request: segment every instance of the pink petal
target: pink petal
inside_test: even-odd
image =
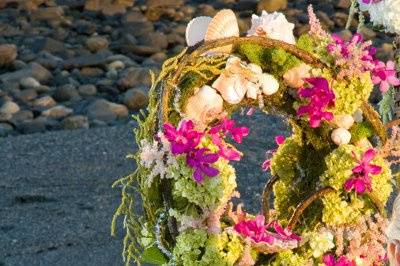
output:
[[[279,135],[275,137],[275,140],[278,145],[282,145],[283,144],[285,140],[285,136],[281,135]]]
[[[388,82],[386,81],[382,81],[380,85],[380,91],[384,93],[388,91],[390,87]]]
[[[373,148],[369,149],[363,154],[363,156],[362,161],[365,162],[369,162],[375,157],[376,153],[375,149],[371,149]]]
[[[370,173],[374,175],[379,174],[381,173],[382,169],[382,167],[377,165],[370,165]]]

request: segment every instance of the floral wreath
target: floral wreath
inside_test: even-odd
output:
[[[149,107],[137,119],[139,123],[135,131],[139,150],[133,157],[137,163],[136,172],[114,183],[122,186],[122,202],[116,212],[113,222],[114,233],[117,216],[124,216],[125,237],[123,255],[128,266],[133,259],[138,265],[145,263],[160,265],[380,265],[386,262],[384,231],[387,221],[384,207],[392,192],[394,180],[389,167],[396,162],[397,129],[393,128],[391,138],[387,137],[387,129],[368,100],[374,85],[379,85],[382,91],[399,84],[393,62],[384,63],[375,59],[375,48],[357,33],[348,41],[324,31],[310,6],[309,13],[311,30],[296,40],[293,35],[293,25],[280,13],[253,15],[251,27],[246,37],[240,37],[235,14],[230,10],[222,10],[213,17],[197,17],[188,24],[186,35],[188,47],[178,55],[166,61],[158,77],[153,76]],[[264,187],[262,207],[258,215],[245,212],[242,205],[233,206],[231,199],[238,198],[235,170],[229,162],[240,160],[243,154],[227,141],[239,143],[248,135],[249,129],[239,125],[229,117],[239,108],[249,108],[249,118],[255,107],[269,114],[282,115],[294,131],[290,137],[276,136],[277,149],[270,151],[262,166],[265,171],[271,171],[272,177]],[[274,197],[273,208],[269,204],[272,192]]]

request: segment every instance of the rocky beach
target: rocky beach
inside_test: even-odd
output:
[[[347,39],[356,30],[357,22],[353,21],[351,31],[343,30],[347,21],[350,0],[314,0],[304,1],[270,0],[221,0],[213,1],[175,0],[155,1],[131,0],[132,4],[124,12],[115,14],[112,6],[97,7],[98,11],[88,10],[82,0],[66,0],[40,1],[39,7],[28,9],[20,3],[36,1],[6,1],[0,4],[0,266],[29,265],[122,265],[120,256],[122,231],[115,239],[110,236],[110,224],[112,215],[119,202],[119,190],[110,188],[114,181],[133,171],[135,165],[124,157],[136,150],[132,130],[136,126],[131,117],[147,105],[151,71],[158,73],[164,60],[184,49],[186,24],[195,16],[213,16],[219,9],[230,8],[237,14],[241,33],[249,28],[251,14],[265,10],[269,12],[282,11],[295,26],[296,37],[309,30],[306,7],[312,3],[323,26]],[[275,148],[274,136],[287,134],[288,128],[279,117],[266,116],[258,112],[252,117],[237,113],[238,120],[250,128],[250,135],[239,148],[247,155],[237,166],[242,199],[251,210],[258,209],[263,185],[268,178],[259,165],[266,150]],[[366,40],[374,40],[378,58],[387,60],[395,55],[391,36],[364,26],[360,31]],[[372,95],[372,102],[377,103],[381,96],[377,93]]]

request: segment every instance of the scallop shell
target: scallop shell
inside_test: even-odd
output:
[[[254,83],[250,82],[249,82],[246,84],[247,90],[246,94],[247,98],[255,99],[255,101],[258,97],[259,92],[260,90],[258,85]]]
[[[259,82],[263,93],[268,96],[273,94],[277,92],[279,88],[279,83],[275,78],[274,76],[266,73],[264,73],[259,76]]]
[[[303,86],[304,84],[304,79],[310,77],[310,73],[309,72],[311,68],[307,65],[303,63],[298,66],[290,69],[283,75],[283,77],[287,85],[293,88],[299,88]]]
[[[247,87],[242,84],[239,76],[228,77],[223,74],[222,74],[213,82],[212,87],[216,89],[221,94],[223,99],[230,104],[237,104],[242,101],[247,91]]]
[[[204,40],[208,27],[213,18],[205,16],[201,16],[193,19],[189,22],[186,28],[186,42],[188,46],[193,46],[200,42]]]
[[[234,36],[239,37],[239,29],[237,19],[233,11],[229,9],[223,9],[216,14],[211,21],[208,26],[205,36],[204,40],[209,41]],[[222,47],[218,48],[212,50],[212,52],[221,53],[230,53],[232,50],[232,45]]]
[[[347,144],[350,142],[351,138],[351,134],[347,129],[343,128],[338,128],[334,130],[333,129],[331,136],[332,141],[337,145],[339,146],[340,145]]]
[[[186,117],[194,121],[199,129],[205,128],[206,124],[211,121],[223,111],[223,101],[222,97],[218,94],[216,90],[211,87],[206,85],[201,88],[192,96],[188,100],[184,110]]]
[[[342,115],[336,115],[334,119],[335,124],[340,128],[350,129],[353,124],[354,124],[354,120],[353,116],[346,114]]]

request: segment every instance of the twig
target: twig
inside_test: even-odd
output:
[[[270,197],[270,193],[272,189],[274,184],[279,180],[279,177],[277,176],[273,176],[266,184],[264,187],[263,193],[262,196],[262,208],[265,219],[265,223],[268,223],[269,221],[269,214],[270,206],[269,201]]]

